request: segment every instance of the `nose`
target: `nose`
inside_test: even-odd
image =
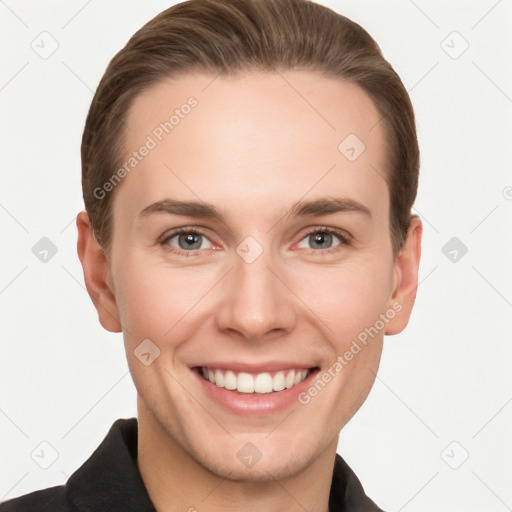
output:
[[[287,286],[285,272],[270,256],[269,251],[264,251],[256,260],[249,263],[237,254],[234,254],[234,268],[228,273],[222,287],[219,291],[221,295],[216,314],[216,325],[221,331],[248,341],[262,341],[269,338],[282,336],[291,332],[295,327],[297,319],[297,309],[293,293]]]

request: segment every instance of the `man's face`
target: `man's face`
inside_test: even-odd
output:
[[[309,72],[245,73],[229,79],[198,74],[161,82],[137,97],[129,113],[125,138],[126,159],[148,141],[148,134],[156,145],[135,166],[114,193],[111,279],[124,336],[128,361],[139,396],[139,419],[161,430],[203,466],[230,478],[264,479],[294,474],[336,444],[339,432],[365,400],[374,380],[382,348],[382,339],[390,318],[398,276],[394,263],[389,225],[389,193],[386,181],[386,148],[380,115],[368,96],[357,86]],[[213,207],[223,218],[181,206],[171,208],[176,201]],[[168,134],[158,128],[177,108],[179,120]],[[325,203],[299,211],[304,204],[324,200],[338,202],[335,209]],[[191,96],[198,102],[193,108],[180,109]],[[253,381],[262,393],[249,393]],[[202,377],[210,371],[217,384]],[[269,386],[285,389],[269,393]]]

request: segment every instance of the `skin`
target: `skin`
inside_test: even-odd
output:
[[[246,72],[227,78],[194,73],[154,85],[137,97],[127,116],[126,155],[140,146],[155,127],[193,95],[199,104],[116,188],[113,206],[113,240],[108,254],[95,242],[86,212],[78,214],[78,249],[86,284],[104,329],[123,332],[128,362],[138,394],[139,441],[137,462],[152,501],[159,511],[190,510],[294,510],[326,511],[339,432],[364,402],[373,384],[381,355],[384,334],[400,333],[407,324],[415,298],[420,254],[421,222],[413,216],[405,245],[397,256],[393,255],[389,222],[389,192],[385,180],[387,154],[381,117],[369,97],[358,86],[302,70],[283,73]],[[308,405],[297,403],[280,412],[246,418],[228,411],[208,398],[189,366],[210,361],[281,361],[306,362],[325,372],[364,330],[396,304],[402,308]],[[162,199],[209,202],[221,210],[225,221],[157,213],[140,217],[141,210]],[[346,198],[364,205],[369,212],[351,211],[295,217],[287,215],[295,202],[334,197]],[[177,236],[160,245],[159,241],[178,227],[196,227],[206,235],[195,255],[181,254]],[[353,163],[337,149],[341,141],[353,132],[367,147]],[[151,339],[162,353],[150,366],[144,366],[133,353],[143,339]],[[249,265],[235,250],[246,236],[252,236],[262,246],[263,253]],[[243,465],[235,454],[249,441],[263,454],[253,467]],[[339,229],[348,241],[333,236],[324,247],[315,242],[314,229]]]

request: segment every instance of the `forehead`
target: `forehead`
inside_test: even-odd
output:
[[[312,72],[290,71],[286,72],[248,72],[228,77],[200,74],[193,74],[164,80],[152,86],[136,97],[128,113],[123,163],[131,162],[127,175],[114,201],[128,203],[133,215],[151,203],[165,198],[202,200],[240,211],[256,211],[262,216],[261,205],[270,216],[273,209],[284,211],[288,205],[306,196],[344,195],[387,212],[387,186],[384,180],[386,153],[379,112],[367,94],[356,85]]]

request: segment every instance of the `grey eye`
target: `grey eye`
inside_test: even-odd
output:
[[[186,232],[178,233],[168,238],[168,243],[172,246],[182,250],[189,251],[212,248],[211,242],[209,241],[207,237],[199,233],[190,231]]]
[[[302,248],[311,249],[326,249],[334,247],[341,244],[341,241],[339,236],[335,234],[327,232],[322,231],[318,231],[309,234],[299,243],[298,247]]]

